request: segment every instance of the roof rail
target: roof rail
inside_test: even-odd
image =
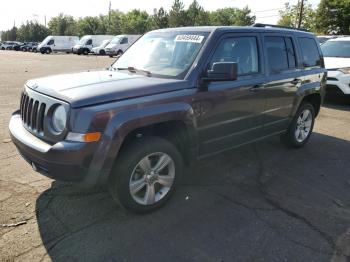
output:
[[[283,26],[268,24],[260,23],[256,23],[251,26],[256,27],[263,27],[267,28],[265,27],[279,28],[286,29],[297,30],[302,31],[309,32],[309,30],[302,28],[298,28]]]

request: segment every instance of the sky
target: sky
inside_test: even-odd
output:
[[[57,16],[60,13],[71,15],[75,17],[93,16],[108,13],[109,0],[58,0],[54,1],[48,0],[12,0],[3,2],[0,7],[0,31],[10,29],[15,24],[19,26],[29,20],[36,20],[44,25],[45,17],[46,16],[47,23],[51,17]],[[296,4],[298,0],[209,0],[197,0],[205,9],[210,11],[226,7],[236,7],[241,8],[247,6],[251,9],[253,13],[257,18],[256,22],[263,23],[269,23],[273,24],[277,22],[278,18],[278,11],[284,7],[284,3]],[[118,9],[124,12],[134,9],[139,9],[144,10],[151,14],[153,13],[153,9],[163,7],[168,11],[171,7],[173,0],[111,0],[111,5],[112,9]],[[319,0],[309,0],[308,2],[315,6],[319,3]],[[193,0],[182,0],[187,8]]]

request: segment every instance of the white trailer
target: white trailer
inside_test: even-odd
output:
[[[52,52],[66,52],[68,53],[72,51],[72,47],[79,41],[79,37],[77,36],[48,36],[38,45],[37,50],[41,52],[43,54],[47,53],[48,54]]]
[[[112,35],[85,35],[80,39],[79,43],[74,46],[73,49],[73,53],[79,54],[77,55],[83,54],[87,55],[88,53],[92,52],[92,48],[100,46],[104,40],[109,40],[113,39],[114,36]]]
[[[119,35],[115,37],[114,37],[110,43],[106,46],[105,51],[108,56],[113,57],[113,55],[120,55],[124,53],[129,47],[141,37],[141,35]]]

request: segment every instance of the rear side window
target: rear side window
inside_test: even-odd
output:
[[[238,65],[238,75],[245,75],[257,73],[259,72],[258,49],[257,45],[257,41],[255,37],[234,37],[228,38],[222,40],[215,52],[212,58],[210,64],[210,68],[216,62],[236,62]]]
[[[267,36],[265,39],[265,47],[267,55],[269,72],[273,74],[280,73],[282,71],[295,68],[296,64],[295,52],[292,40],[290,37],[271,36]]]
[[[301,37],[303,38],[298,38],[299,43],[301,48],[303,60],[303,63],[304,67],[311,67],[320,66],[321,64],[320,55],[318,50],[318,46],[315,40],[311,38]]]

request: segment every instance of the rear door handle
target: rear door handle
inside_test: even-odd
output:
[[[301,83],[302,82],[301,79],[295,79],[291,81],[291,84],[296,85]]]
[[[250,88],[249,90],[252,92],[258,92],[264,89],[265,88],[265,84],[261,83],[263,84],[257,84]]]

